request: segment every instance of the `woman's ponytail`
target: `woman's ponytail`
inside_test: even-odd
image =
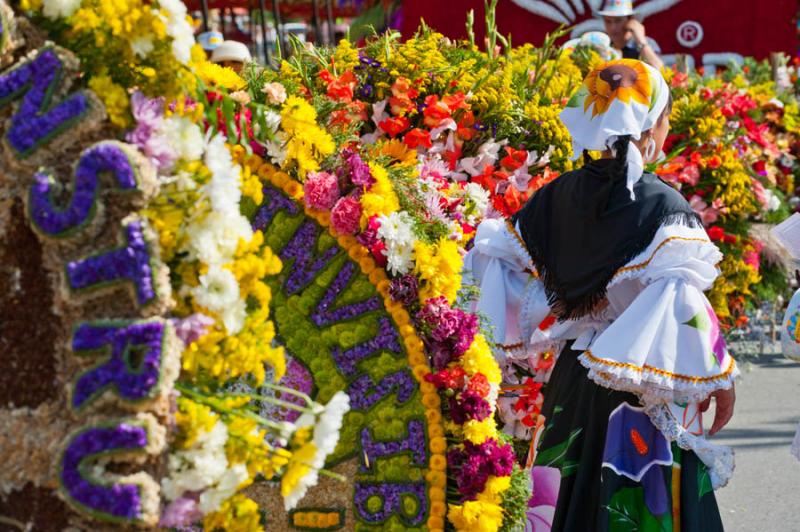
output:
[[[612,182],[623,181],[627,180],[627,173],[628,165],[627,158],[629,146],[631,139],[631,135],[620,135],[613,145],[613,150],[615,153],[615,164],[611,172],[610,178]]]

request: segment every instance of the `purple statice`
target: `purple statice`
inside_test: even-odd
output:
[[[298,292],[310,283],[324,267],[328,265],[341,250],[336,246],[331,246],[319,256],[314,252],[319,231],[318,227],[312,221],[307,221],[296,231],[292,239],[281,252],[280,257],[284,264],[290,260],[294,259],[293,265],[287,270],[289,274],[285,282],[286,293],[290,295]]]
[[[137,520],[142,518],[141,487],[135,484],[111,483],[96,483],[86,476],[84,463],[92,458],[116,452],[130,452],[144,449],[148,443],[148,433],[144,427],[123,422],[114,426],[98,426],[87,428],[72,437],[61,459],[59,475],[59,484],[67,499],[92,513],[120,520]]]
[[[417,302],[418,296],[418,279],[413,275],[407,274],[391,280],[389,291],[390,296],[393,301],[400,303],[407,307]]]
[[[379,401],[391,393],[396,393],[396,402],[402,404],[410,400],[417,388],[417,382],[408,369],[403,369],[383,377],[379,383],[374,383],[373,378],[367,373],[362,374],[348,385],[347,393],[350,397],[351,410],[368,411]]]
[[[458,491],[462,496],[462,501],[473,500],[483,491],[490,476],[509,476],[513,470],[515,459],[513,449],[508,444],[500,444],[496,439],[488,439],[479,445],[466,440],[461,448],[456,447],[450,450],[447,455],[448,469],[453,472],[455,478]]]
[[[266,185],[263,187],[264,201],[255,216],[253,222],[253,229],[262,231],[269,227],[275,215],[280,211],[285,211],[291,215],[296,215],[299,211],[297,206],[291,199],[287,197],[271,185]]]
[[[449,398],[449,406],[450,416],[455,423],[462,425],[470,420],[481,421],[487,418],[491,413],[491,405],[480,395],[470,389],[459,394],[458,398],[454,397]]]
[[[26,157],[42,144],[56,136],[75,123],[89,111],[90,104],[86,94],[80,92],[70,95],[57,104],[52,103],[52,95],[58,92],[63,75],[64,65],[53,48],[46,47],[32,60],[21,64],[0,75],[0,108],[22,96],[22,101],[12,118],[7,134],[8,144],[22,157]]]

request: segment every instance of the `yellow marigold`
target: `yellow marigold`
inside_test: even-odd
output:
[[[467,421],[463,426],[463,433],[465,438],[474,444],[479,445],[491,438],[496,439],[498,436],[496,424],[491,416],[485,420],[480,422],[473,420]]]
[[[503,519],[503,509],[500,501],[495,502],[478,499],[474,501],[468,501],[461,505],[451,505],[448,514],[448,519],[453,525],[457,531],[474,532],[497,532],[502,525]]]
[[[498,476],[490,476],[482,493],[478,495],[478,498],[489,499],[494,500],[510,488],[511,478],[510,476],[496,477]]]
[[[261,532],[263,529],[260,522],[261,518],[258,505],[252,500],[239,492],[224,502],[218,511],[207,514],[203,520],[203,530],[223,530],[227,532]]]
[[[127,91],[122,87],[113,82],[111,78],[106,74],[102,74],[93,77],[89,82],[89,88],[97,94],[105,106],[110,120],[114,125],[120,128],[126,128],[131,124],[131,120],[129,98]]]

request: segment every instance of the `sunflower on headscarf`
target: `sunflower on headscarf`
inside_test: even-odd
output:
[[[630,103],[631,99],[644,105],[650,106],[651,85],[650,77],[644,63],[630,59],[620,59],[605,63],[592,70],[585,80],[584,85],[588,93],[584,101],[584,112],[588,110],[593,103],[592,118],[607,111],[613,101],[617,99],[625,103]]]

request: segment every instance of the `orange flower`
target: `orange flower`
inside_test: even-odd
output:
[[[438,96],[436,95],[431,95],[425,98],[426,107],[423,112],[425,117],[424,122],[426,126],[433,128],[438,126],[445,120],[451,118],[451,110],[445,101],[439,101]]]
[[[721,164],[721,158],[717,155],[713,155],[713,156],[709,158],[706,162],[707,166],[712,169],[714,169],[718,168]]]
[[[507,156],[503,158],[500,162],[503,167],[511,171],[517,170],[527,162],[528,153],[525,149],[517,150],[508,146],[504,148],[507,152]]]
[[[342,101],[348,101],[352,100],[354,90],[357,80],[352,71],[347,71],[338,78],[334,78],[327,70],[323,70],[320,74],[321,78],[328,83],[327,94],[331,99]]]
[[[400,117],[392,118],[390,117],[380,122],[379,125],[380,129],[387,133],[391,137],[393,138],[407,129],[410,125],[409,120],[405,117]]]
[[[392,114],[397,115],[404,115],[410,113],[416,109],[416,107],[413,101],[407,97],[404,96],[400,97],[395,97],[393,96],[388,99],[389,106]]]
[[[461,118],[458,122],[458,126],[456,132],[459,137],[464,140],[470,140],[477,135],[477,131],[473,127],[475,124],[475,118],[473,112],[470,110],[466,110],[463,114]]]
[[[594,103],[592,117],[605,113],[616,98],[624,103],[630,103],[631,99],[643,105],[649,105],[652,90],[647,69],[640,61],[628,59],[620,59],[605,63],[593,70],[587,77],[584,83],[589,93],[584,102],[584,112]]]
[[[415,89],[413,87],[411,83],[407,78],[401,76],[396,79],[391,88],[392,95],[399,98],[408,98],[413,99],[419,97],[419,92]]]
[[[414,149],[419,146],[423,146],[427,148],[431,148],[432,144],[430,132],[419,128],[414,128],[404,135],[403,141],[410,149]]]

